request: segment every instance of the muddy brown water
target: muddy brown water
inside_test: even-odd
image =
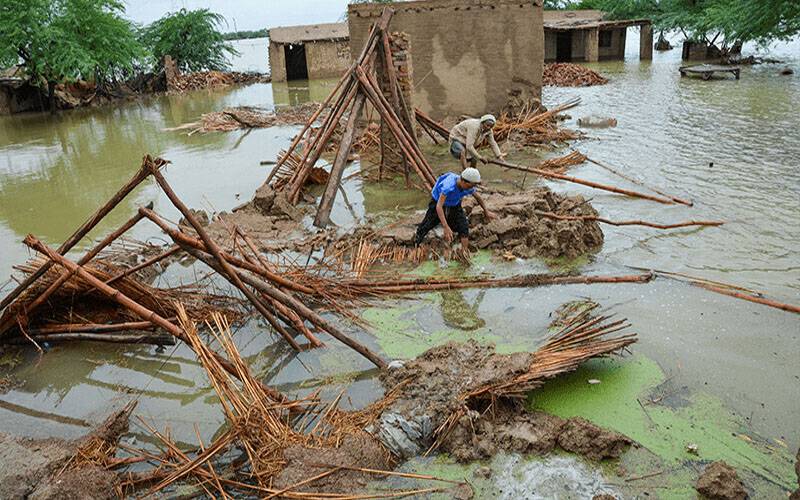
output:
[[[694,199],[696,207],[664,206],[551,182],[553,189],[590,196],[599,212],[608,218],[653,220],[724,219],[725,227],[661,232],[644,228],[604,226],[605,246],[580,268],[587,273],[629,273],[628,264],[684,272],[758,289],[780,301],[800,302],[800,118],[800,44],[793,42],[774,49],[788,63],[744,67],[741,80],[698,81],[678,77],[679,51],[656,53],[653,62],[639,63],[632,44],[626,61],[594,65],[612,81],[609,85],[582,89],[546,88],[544,98],[549,105],[580,95],[584,104],[571,111],[572,121],[587,115],[613,116],[619,123],[615,129],[588,129],[589,138],[571,146],[666,191]],[[265,106],[323,99],[334,81],[267,85],[149,98],[112,107],[77,110],[53,116],[37,114],[0,117],[0,278],[30,255],[20,240],[30,232],[54,247],[131,176],[145,152],[173,161],[164,174],[187,204],[211,212],[230,209],[248,199],[269,172],[258,161],[273,158],[288,143],[296,127],[189,136],[162,130],[195,120],[201,114],[233,105]],[[800,321],[795,315],[718,295],[662,278],[648,285],[603,285],[462,292],[457,297],[430,295],[409,317],[415,328],[432,334],[459,325],[451,318],[470,316],[503,344],[535,343],[543,337],[552,311],[565,302],[587,296],[630,320],[642,339],[633,349],[656,361],[675,386],[712,394],[746,422],[750,431],[798,447],[800,440],[796,423],[800,408]],[[41,358],[31,351],[0,359],[0,375],[11,374],[20,384],[0,397],[0,431],[35,437],[75,437],[86,433],[82,422],[96,422],[134,396],[142,399],[136,413],[163,428],[169,425],[178,441],[195,443],[193,424],[197,423],[205,440],[217,433],[224,420],[205,376],[188,349],[180,346],[159,353],[153,348],[82,344],[54,346]],[[256,320],[240,328],[236,339],[255,372],[282,390],[298,394],[322,387],[329,397],[346,388],[345,407],[361,407],[380,392],[375,373],[365,361],[332,340],[326,349],[295,355]],[[389,185],[377,186],[353,178],[346,186],[349,207],[338,199],[331,219],[345,229],[369,215],[390,219],[397,208],[404,212],[424,207],[425,196]],[[128,219],[138,205],[154,200],[157,210],[176,221],[177,213],[150,182],[133,193],[92,236],[97,237]],[[475,268],[504,274],[546,271],[546,263],[536,261],[503,263],[478,262]],[[637,188],[590,164],[573,169],[571,174],[600,182]],[[173,286],[192,278],[195,270],[177,263],[158,279]],[[489,168],[484,173],[491,183],[511,188],[522,176]],[[155,242],[164,240],[152,227],[142,224],[132,235]],[[444,150],[433,153],[436,170],[457,168]],[[381,346],[374,336],[346,324],[346,329],[378,350]],[[131,435],[141,443],[150,439],[134,420]],[[511,160],[534,162],[534,154],[515,154]],[[778,76],[785,64],[796,70],[794,76]],[[473,328],[462,329],[465,339]]]

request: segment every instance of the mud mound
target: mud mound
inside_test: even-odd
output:
[[[275,487],[282,489],[298,483],[310,477],[326,471],[336,466],[358,467],[379,470],[391,470],[394,465],[390,454],[371,436],[363,434],[347,436],[338,448],[310,448],[295,446],[285,450],[284,456],[288,463],[286,467],[275,479]],[[347,493],[364,490],[370,480],[376,477],[357,471],[343,470],[294,490],[307,492],[322,491],[329,493]]]
[[[89,435],[75,441],[56,439],[37,440],[16,437],[0,433],[0,499],[99,499],[113,498],[118,475],[91,462],[105,458],[102,445],[106,443],[116,443],[121,435],[128,431],[128,420],[134,405],[130,405],[112,415]]]
[[[596,212],[582,196],[571,197],[557,194],[544,187],[517,193],[492,192],[481,195],[489,208],[498,218],[487,223],[482,209],[471,197],[464,200],[463,207],[469,219],[471,245],[479,249],[488,249],[522,258],[540,257],[545,258],[574,258],[597,250],[603,245],[604,236],[597,221],[568,221],[556,220],[540,215],[541,211],[563,214],[597,216]],[[375,237],[378,243],[413,247],[416,228],[424,215],[420,212],[378,232]],[[445,244],[431,232],[425,240],[436,250]],[[357,231],[349,237],[349,241],[359,241],[365,235]]]
[[[308,236],[302,225],[303,218],[308,214],[308,208],[291,205],[283,193],[275,193],[268,185],[264,185],[256,191],[251,201],[236,208],[230,213],[220,213],[211,223],[208,229],[210,234],[219,241],[225,241],[230,238],[230,229],[235,226],[241,227],[255,242],[262,245],[264,251],[277,252],[288,249],[302,248],[302,239]]]
[[[14,437],[6,434],[0,434],[0,498],[9,499],[16,499],[27,498],[36,488],[39,483],[56,472],[73,456],[75,449],[70,443],[60,440],[35,440]]]
[[[119,482],[117,475],[95,466],[89,466],[78,469],[68,470],[53,480],[40,483],[28,498],[32,500],[108,500],[116,498],[115,490]]]
[[[398,457],[408,458],[426,451],[433,443],[433,434],[452,413],[464,405],[461,395],[471,390],[496,382],[509,380],[527,371],[533,360],[533,353],[496,354],[493,347],[481,345],[474,341],[463,343],[449,343],[429,350],[419,357],[383,374],[382,381],[385,387],[392,388],[401,385],[399,398],[383,413],[376,424],[367,429]],[[632,441],[626,437],[600,428],[583,419],[577,418],[567,420],[540,412],[529,412],[520,405],[496,401],[490,411],[480,408],[467,411],[441,443],[441,448],[460,461],[472,461],[490,457],[501,450],[523,453],[546,454],[558,447],[594,459],[617,458]]]
[[[553,451],[557,446],[566,451],[572,452],[593,460],[600,460],[619,457],[633,443],[630,439],[620,434],[601,428],[582,418],[572,418],[567,420],[539,411],[529,412],[520,404],[496,403],[497,408],[482,415],[476,412],[464,416],[443,443],[442,448],[459,461],[467,462],[489,458],[501,450],[523,454],[544,455]]]
[[[710,500],[743,500],[748,498],[748,494],[742,482],[740,481],[736,472],[733,468],[722,461],[718,461],[707,466],[697,481],[696,488],[699,493]]]

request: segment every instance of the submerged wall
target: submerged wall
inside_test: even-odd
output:
[[[424,0],[387,4],[396,11],[389,31],[402,31],[409,36],[414,67],[414,105],[438,119],[466,114],[478,116],[487,112],[498,112],[511,100],[541,98],[544,45],[541,0],[530,1],[516,0]],[[386,4],[353,4],[348,7],[348,18],[352,53],[358,53],[365,43],[371,24],[377,20]]]

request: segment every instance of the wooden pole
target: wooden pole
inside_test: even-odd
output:
[[[695,282],[690,282],[694,285],[717,293],[752,302],[795,313],[800,315],[800,306],[778,302],[768,299],[762,297],[754,296],[728,289],[712,285],[707,283]]]
[[[95,287],[99,291],[135,314],[144,320],[156,325],[183,341],[191,347],[191,343],[182,329],[150,310],[131,299],[118,290],[107,285],[80,266],[46,246],[34,236],[29,234],[24,241],[26,245],[48,257],[51,261],[71,270],[85,281]],[[227,372],[238,378],[238,369],[226,359],[215,353],[215,357]],[[262,384],[263,390],[278,402],[284,402],[288,399],[282,394],[267,386]]]
[[[61,333],[71,333],[75,332],[94,333],[108,333],[133,330],[146,330],[155,328],[155,325],[148,321],[140,321],[138,322],[131,322],[111,324],[96,324],[92,323],[80,324],[62,324],[29,329],[27,332],[31,335],[43,335]]]
[[[689,206],[693,206],[693,202],[665,193],[660,190],[628,176],[609,166],[587,157],[586,161],[594,164],[628,181],[646,188],[677,203]]]
[[[287,331],[279,324],[277,320],[264,304],[239,278],[235,271],[221,254],[221,250],[210,237],[203,226],[199,223],[189,209],[175,193],[161,173],[157,170],[152,170],[151,173],[164,192],[173,204],[184,216],[200,237],[208,250],[218,263],[223,271],[221,275],[242,292],[259,312],[284,338],[298,353],[302,349]]]
[[[32,339],[38,343],[45,342],[83,341],[128,344],[146,344],[160,346],[171,346],[176,344],[175,338],[167,334],[145,333],[132,333],[118,334],[79,332],[64,333],[37,335],[29,334]],[[26,338],[13,339],[13,344],[24,344],[29,342]]]
[[[226,260],[233,265],[263,277],[273,282],[278,286],[284,287],[294,291],[311,295],[317,295],[313,289],[289,280],[284,277],[273,272],[240,259],[223,251],[221,253]],[[181,246],[188,245],[198,250],[211,253],[202,241],[192,237],[187,234],[170,227],[167,223],[154,212],[143,207],[138,210],[163,230],[176,243]]]
[[[355,350],[378,367],[382,369],[387,366],[386,362],[368,348],[347,336],[332,324],[317,314],[296,298],[292,297],[269,285],[242,272],[238,272],[240,279],[255,289],[268,295],[282,302],[341,342]],[[220,273],[220,267],[207,254],[186,246],[186,251]]]
[[[374,87],[372,83],[368,80],[365,73],[357,70],[357,74],[363,88],[371,102],[379,111],[398,142],[402,150],[411,161],[410,162],[428,189],[432,189],[435,182],[425,160],[421,157],[421,153],[415,151],[413,146],[405,135],[405,130],[399,122],[391,109],[387,108],[381,100],[378,92]]]
[[[665,230],[693,226],[720,226],[725,223],[722,221],[696,221],[692,220],[673,224],[661,224],[638,220],[622,221],[614,221],[596,216],[573,216],[556,214],[551,212],[537,211],[536,209],[535,214],[557,220],[570,220],[595,221],[616,226],[626,226],[637,225],[655,228]]]
[[[208,247],[204,243],[170,227],[166,222],[153,212],[144,208],[139,208],[142,213],[157,225],[177,243],[183,250],[187,251],[190,249],[210,254]],[[222,257],[229,263],[234,266],[241,268],[270,280],[276,275],[263,267],[238,258],[225,252],[221,252]],[[300,328],[297,332],[306,336],[314,347],[318,347],[323,344],[306,328]],[[271,325],[275,327],[276,320],[271,312],[267,318]],[[293,285],[293,283],[281,278],[275,282],[282,284],[287,283]],[[292,324],[293,320],[291,313],[285,322],[288,325]],[[276,329],[280,333],[282,329],[286,335],[289,335],[280,324]],[[312,289],[302,287],[302,289],[314,293]],[[277,306],[276,307],[280,313],[282,308]],[[196,257],[194,253],[189,252],[192,255]],[[272,318],[275,322],[269,320]],[[223,273],[219,273],[224,277]]]
[[[149,176],[151,171],[151,164],[156,170],[168,162],[159,158],[153,159],[148,155],[143,158],[142,165],[130,180],[71,235],[57,250],[59,254],[63,255],[67,253],[131,192]],[[0,302],[0,311],[4,309],[32,284],[40,278],[52,265],[52,261],[48,261],[29,276],[5,297]]]
[[[20,317],[26,318],[35,310],[40,306],[67,281],[72,277],[73,273],[70,271],[65,271],[39,295],[27,304],[22,306],[22,311],[16,312],[8,317],[0,327],[0,336],[3,336],[16,322]],[[120,227],[108,235],[99,243],[88,252],[78,261],[78,265],[84,265],[89,262],[108,246],[129,230],[144,218],[138,211],[134,216],[127,221]],[[148,204],[148,208],[153,208],[153,202]]]
[[[315,227],[324,229],[330,222],[330,215],[336,195],[352,146],[357,134],[357,122],[363,109],[366,97],[363,92],[358,92],[340,143],[335,160],[333,164],[325,190],[322,196],[314,222]]]
[[[664,204],[674,204],[675,202],[670,199],[648,195],[646,194],[593,182],[565,175],[534,168],[529,168],[495,159],[488,159],[488,162],[494,164],[507,168],[536,174],[545,177],[562,180],[587,186],[598,189],[616,193],[631,197],[644,199]]]

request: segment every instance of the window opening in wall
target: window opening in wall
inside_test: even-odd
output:
[[[287,80],[303,80],[308,79],[308,69],[307,65],[305,45],[301,44],[288,44],[284,46],[285,54]]]
[[[599,48],[610,48],[612,45],[612,38],[613,32],[608,30],[606,31],[599,31]]]

